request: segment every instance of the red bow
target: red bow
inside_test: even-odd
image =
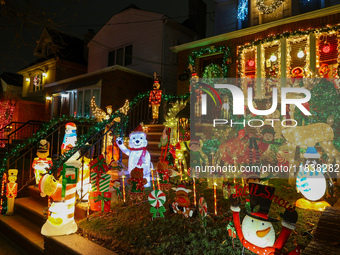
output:
[[[175,152],[177,151],[175,150],[180,150],[181,148],[180,142],[179,144],[178,142],[175,146],[171,145],[170,144],[170,148],[169,152],[172,154],[173,158],[176,158]]]

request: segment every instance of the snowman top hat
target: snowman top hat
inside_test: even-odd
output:
[[[262,221],[273,222],[277,222],[278,220],[270,217],[268,216],[270,208],[272,202],[272,198],[276,188],[268,186],[254,183],[250,183],[249,186],[249,190],[254,192],[256,194],[251,194],[250,197],[250,202],[251,212],[246,211],[248,210],[243,210],[245,214],[246,214],[251,217]],[[260,206],[257,212],[253,211],[256,205]]]

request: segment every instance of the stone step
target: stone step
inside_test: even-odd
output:
[[[34,223],[41,228],[43,224],[44,224],[46,220],[44,217],[43,213],[47,208],[47,202],[45,206],[41,203],[35,199],[30,197],[26,197],[24,198],[19,198],[15,200],[15,212],[19,214],[23,217],[30,220],[30,221]]]
[[[30,198],[25,198],[23,203],[23,207],[24,206],[28,207],[29,210],[31,207],[29,204],[26,204],[27,202],[34,201],[34,205],[36,203],[41,205],[42,206],[38,208],[43,210],[41,210],[41,216],[43,213],[43,211],[45,207],[47,207],[48,202],[47,197],[42,198],[40,195],[40,192],[38,188],[34,186],[29,186],[30,194]],[[77,221],[83,219],[87,217],[87,203],[78,203],[75,208],[75,220]]]
[[[52,255],[91,255],[95,254],[106,255],[116,255],[116,253],[88,240],[85,238],[76,234],[70,234],[72,235],[63,236],[49,237],[45,237],[45,254]]]
[[[162,124],[150,124],[148,125],[144,125],[148,128],[148,132],[163,132],[165,126]]]
[[[12,216],[0,215],[0,231],[8,238],[12,240],[18,246],[24,249],[27,253],[36,255],[44,253],[44,238],[40,232],[41,228],[29,220],[23,217],[19,213]]]

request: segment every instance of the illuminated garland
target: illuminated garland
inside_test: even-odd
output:
[[[340,49],[340,34],[339,32],[335,30],[332,30],[328,32],[329,35],[331,35],[335,33],[337,33],[338,48],[337,51],[338,52],[337,57],[338,55],[337,62],[337,70],[338,70],[336,74],[337,76],[331,78],[338,78],[340,75],[340,53],[339,55]],[[324,32],[316,32],[317,40],[318,40],[316,54],[316,68],[318,69],[320,66],[320,56],[319,49],[320,37],[325,35],[326,33]]]
[[[340,24],[333,26],[328,25],[321,28],[315,28],[303,30],[296,30],[288,32],[284,32],[281,34],[274,35],[270,35],[266,38],[262,39],[256,39],[250,43],[244,44],[246,45],[239,46],[239,51],[243,51],[242,50],[247,48],[252,47],[255,45],[260,45],[264,43],[279,40],[283,38],[287,38],[291,36],[296,37],[306,35],[308,35],[312,33],[319,33],[334,32],[332,31],[337,32],[340,28]],[[338,76],[340,75],[340,65],[338,65]],[[338,64],[340,63],[340,56],[338,53]],[[340,51],[340,45],[338,45],[338,52]]]
[[[246,53],[254,51],[254,57],[255,69],[254,67],[255,73],[254,78],[256,77],[257,65],[257,47],[255,46],[251,46],[253,47],[245,48],[241,48],[243,49],[238,48],[238,76],[242,78],[246,78],[245,72],[246,68],[246,62],[245,55]],[[243,79],[241,80],[242,84],[241,87],[244,92],[248,91],[247,90],[247,84],[249,80],[247,82],[247,79]],[[254,90],[255,95],[257,95],[257,86],[255,86],[254,88],[255,92]]]
[[[265,48],[267,48],[272,47],[277,45],[278,47],[277,56],[277,60],[276,60],[278,68],[277,78],[280,78],[281,76],[281,42],[278,40],[274,40],[276,41],[271,41],[261,44],[261,76],[262,78],[266,78],[265,63],[266,59],[265,58]],[[265,98],[265,90],[266,82],[268,82],[268,79],[261,79],[261,98]],[[280,94],[281,88],[280,84],[279,86],[275,86],[278,88],[278,94]]]
[[[311,77],[310,62],[310,39],[309,35],[307,35],[303,36],[290,38],[287,39],[287,48],[286,67],[287,65],[286,73],[286,77],[289,78],[290,78],[292,74],[291,73],[292,68],[291,67],[292,56],[291,55],[292,44],[301,42],[302,41],[306,40],[306,46],[304,50],[304,51],[306,55],[305,59],[304,74],[304,78],[309,78]]]
[[[274,12],[281,6],[284,1],[285,0],[274,0],[274,2],[270,5],[269,6],[264,3],[266,1],[264,0],[256,0],[256,6],[261,13],[264,14],[269,14]]]
[[[230,59],[230,48],[225,46],[220,46],[218,47],[214,46],[210,46],[210,47],[200,49],[199,51],[193,51],[190,56],[189,54],[188,64],[191,64],[194,68],[196,65],[196,58],[199,58],[204,56],[205,55],[210,56],[208,55],[223,53],[223,59],[221,68],[222,68],[223,77],[226,78],[228,77],[228,73],[230,62],[229,57]]]

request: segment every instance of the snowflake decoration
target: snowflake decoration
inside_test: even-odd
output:
[[[240,0],[238,7],[237,19],[241,20],[245,20],[246,17],[248,13],[248,0]]]

